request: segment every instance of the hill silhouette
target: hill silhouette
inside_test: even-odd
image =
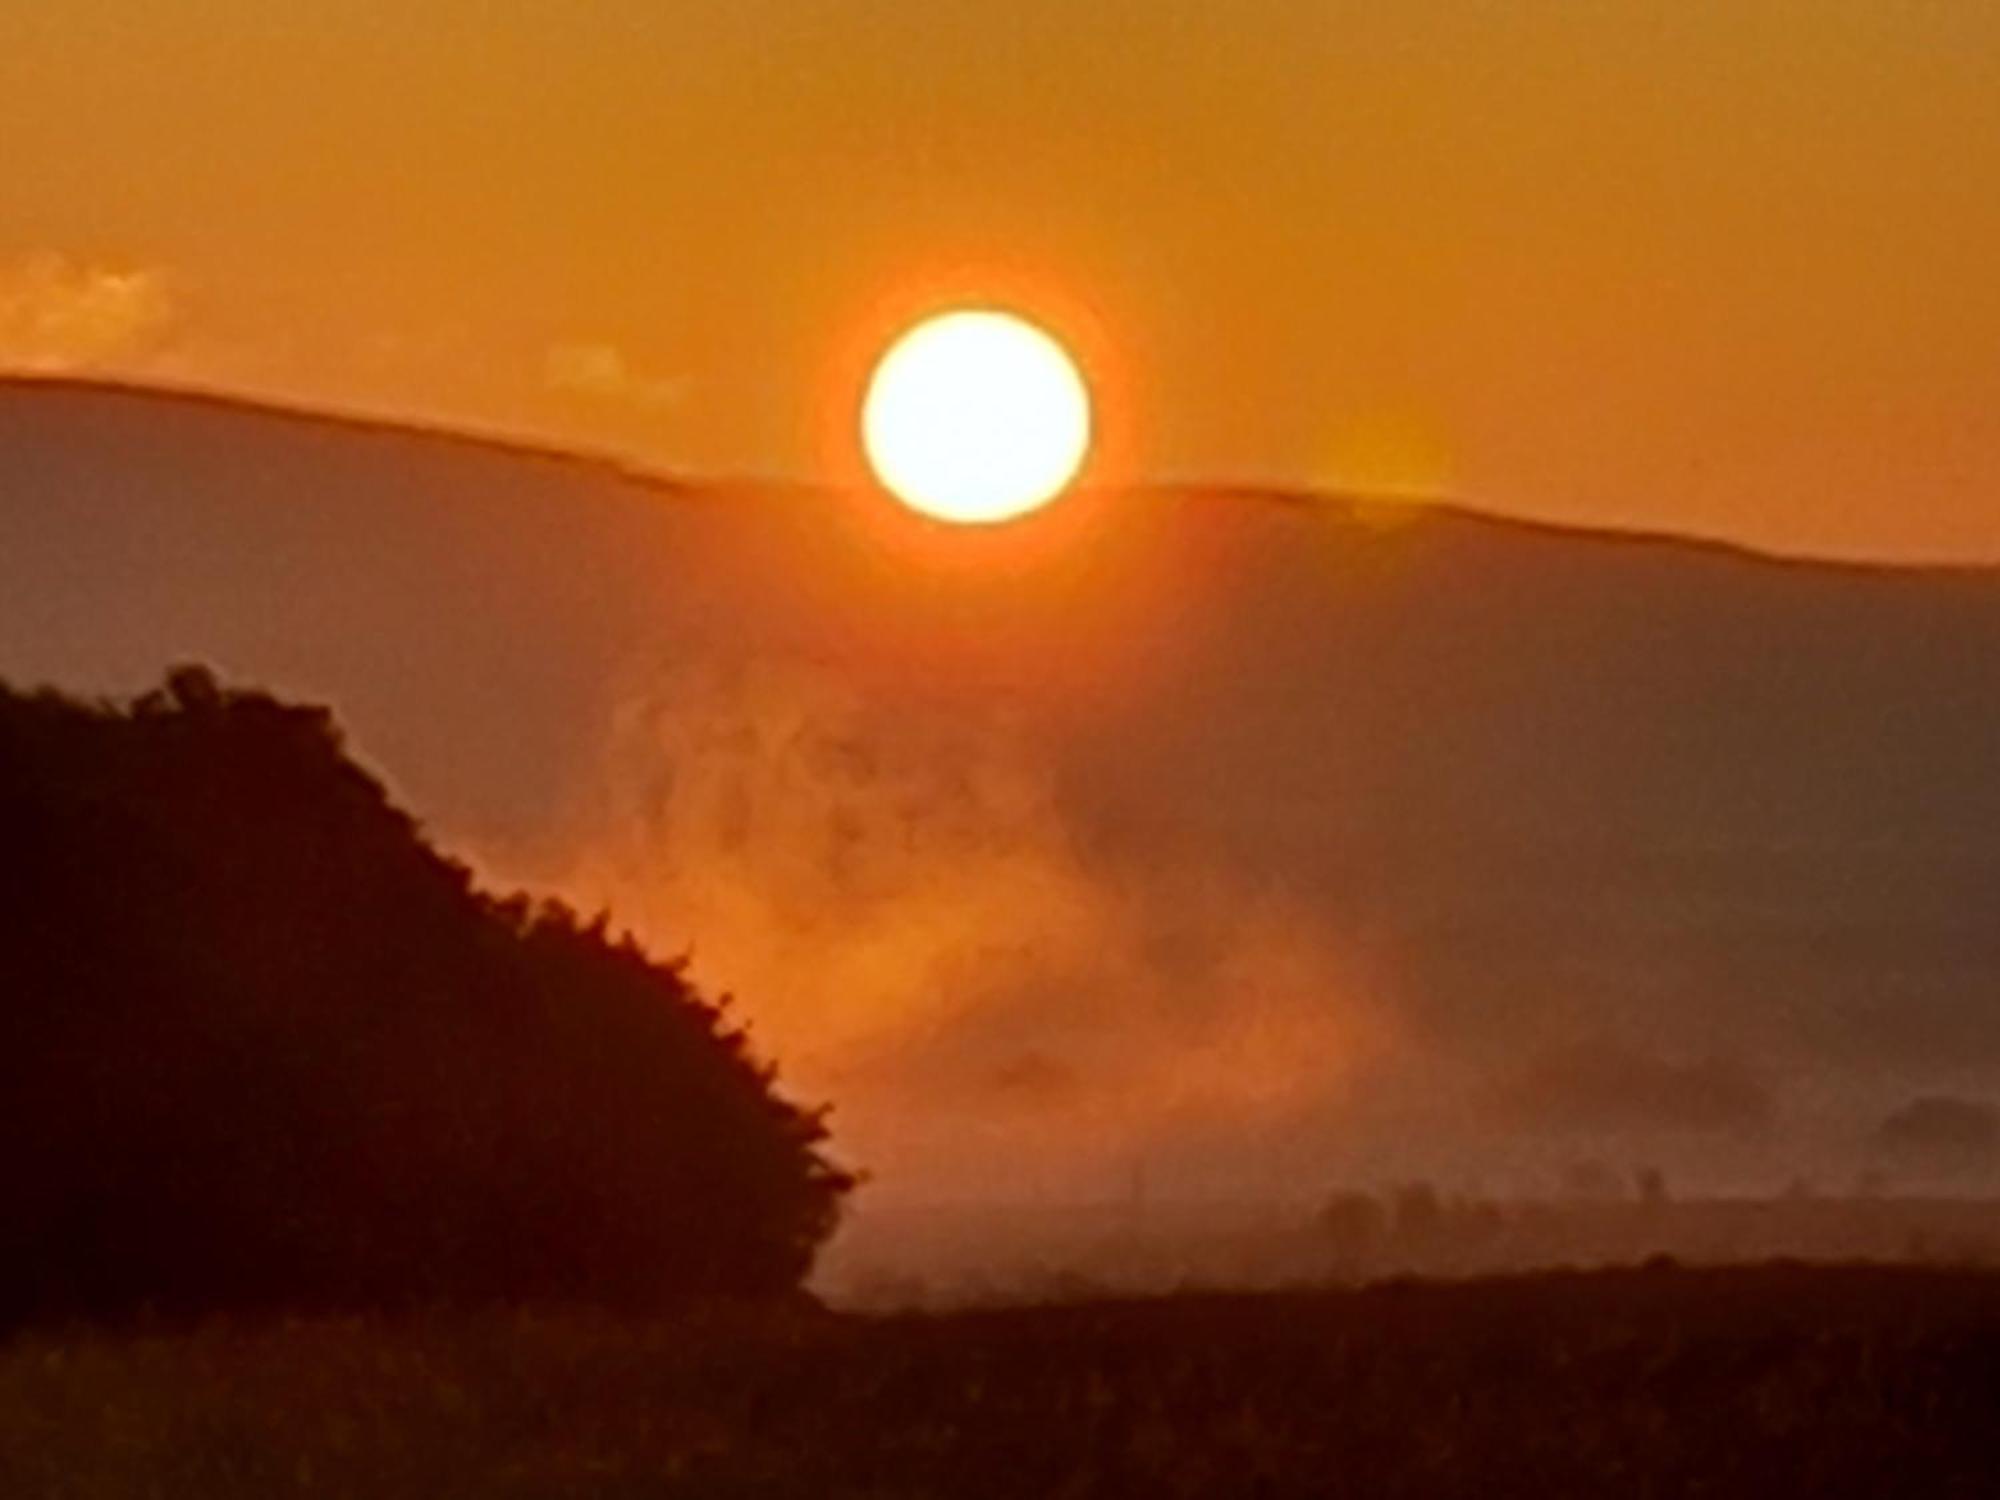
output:
[[[682,974],[559,905],[484,895],[348,757],[328,712],[222,687],[206,670],[179,669],[162,689],[123,705],[0,692],[0,1321],[538,1299],[645,1308],[691,1296],[776,1294],[798,1285],[851,1180],[824,1156],[821,1118],[778,1095],[772,1072]]]
[[[107,387],[0,382],[0,675],[128,692],[185,658],[330,703],[400,796],[481,869],[617,909],[666,952],[691,943],[704,980],[742,991],[795,1076],[841,1101],[842,1138],[891,1190],[939,1196],[1089,1159],[1117,1193],[1142,1155],[1155,1191],[1278,1192],[1297,1182],[1561,1173],[1581,1157],[1658,1165],[1691,1192],[1930,1174],[1935,1155],[1889,1153],[1875,1128],[1913,1098],[2000,1099],[2000,1029],[1992,1024],[2000,854],[2000,569],[1813,563],[1681,539],[1567,530],[1454,510],[1211,488],[1078,492],[1021,527],[940,536],[873,497],[804,487],[668,482],[588,459],[399,426]]]

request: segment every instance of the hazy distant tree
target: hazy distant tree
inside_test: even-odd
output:
[[[1323,1204],[1318,1217],[1319,1226],[1335,1258],[1351,1268],[1376,1253],[1383,1237],[1387,1218],[1383,1205],[1370,1193],[1344,1190],[1333,1195]]]
[[[1394,1191],[1391,1201],[1391,1215],[1396,1236],[1403,1241],[1420,1242],[1435,1238],[1442,1227],[1444,1215],[1442,1201],[1435,1187],[1430,1182],[1418,1180],[1401,1185]]]
[[[1651,1207],[1661,1207],[1670,1200],[1665,1174],[1657,1167],[1644,1167],[1635,1174],[1635,1186],[1638,1198],[1644,1204]]]
[[[1887,1115],[1874,1134],[1877,1145],[1903,1159],[1947,1170],[1967,1170],[1989,1166],[2000,1154],[2000,1111],[1985,1103],[1949,1096],[1929,1096],[1916,1099]]]
[[[33,1317],[554,1297],[643,1306],[692,1295],[768,1293],[797,1285],[850,1182],[824,1155],[821,1119],[776,1094],[771,1072],[683,974],[561,907],[478,893],[464,867],[436,853],[371,777],[346,756],[328,713],[222,687],[208,672],[185,668],[127,708],[0,690],[0,1323]]]
[[[1607,1202],[1621,1197],[1622,1187],[1617,1172],[1600,1161],[1587,1160],[1573,1163],[1564,1170],[1563,1179],[1565,1197],[1590,1202]]]

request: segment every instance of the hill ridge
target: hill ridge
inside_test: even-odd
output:
[[[458,426],[446,421],[319,406],[200,386],[183,386],[105,377],[0,373],[0,399],[69,395],[195,409],[279,423],[380,437],[412,439],[590,474],[683,500],[747,492],[770,495],[834,493],[839,486],[794,478],[725,473],[692,476],[649,466],[618,454],[515,433]],[[1730,538],[1655,527],[1600,525],[1502,513],[1455,496],[1435,499],[1358,489],[1219,479],[1179,478],[1150,480],[1106,487],[1107,493],[1180,500],[1233,499],[1296,511],[1395,509],[1534,540],[1675,550],[1748,564],[1846,574],[1950,578],[2000,583],[2000,564],[1923,559],[1873,559],[1786,552]]]

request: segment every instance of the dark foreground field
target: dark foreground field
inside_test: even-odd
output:
[[[1655,1270],[1253,1297],[1212,1296],[889,1319],[728,1314],[635,1326],[577,1316],[437,1316],[405,1324],[330,1322],[189,1334],[30,1336],[0,1351],[0,1495],[236,1500],[287,1495],[372,1497],[911,1496],[1758,1496],[1989,1496],[2000,1492],[2000,1278],[1932,1272],[1771,1268],[1715,1272]]]

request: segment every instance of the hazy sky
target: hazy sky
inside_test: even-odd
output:
[[[125,373],[554,436],[690,471],[840,475],[862,361],[900,320],[942,299],[1006,300],[1038,315],[1082,349],[1106,409],[1105,477],[1174,475],[1446,490],[1513,512],[1726,534],[1796,551],[2000,558],[2000,10],[1991,0],[1397,0],[1014,0],[436,0],[272,6],[268,0],[12,0],[0,6],[0,362],[17,367]]]

